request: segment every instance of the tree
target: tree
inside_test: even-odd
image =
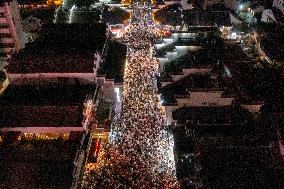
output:
[[[74,3],[77,8],[80,9],[84,7],[89,10],[91,6],[94,2],[94,0],[74,0]]]

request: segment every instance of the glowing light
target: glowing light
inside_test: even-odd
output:
[[[159,65],[159,61],[151,56],[150,50],[152,47],[152,40],[160,35],[157,30],[151,23],[151,14],[147,13],[149,7],[143,7],[139,8],[136,7],[133,16],[137,22],[129,26],[122,37],[123,41],[127,41],[127,58],[124,73],[124,79],[122,97],[122,109],[121,114],[116,115],[112,126],[111,135],[111,147],[102,146],[97,163],[88,166],[83,182],[83,188],[113,188],[118,185],[124,188],[130,188],[130,186],[120,181],[126,179],[131,179],[132,188],[153,188],[153,184],[157,188],[173,188],[178,189],[179,186],[175,177],[175,167],[173,147],[174,147],[174,140],[172,134],[168,132],[165,127],[166,123],[166,115],[165,108],[161,106],[161,101],[160,97],[157,93],[157,87],[155,84],[155,75],[158,74]],[[115,92],[118,94],[119,90],[115,88]],[[132,178],[134,174],[138,178]]]
[[[231,35],[231,39],[236,39],[237,37],[236,31],[235,33],[234,31]]]
[[[70,9],[70,13],[68,23],[71,23],[73,18],[74,11],[76,8],[76,7],[74,4],[73,7]]]
[[[117,102],[121,102],[120,95],[120,89],[119,88],[115,88],[114,90],[116,94],[116,98]]]

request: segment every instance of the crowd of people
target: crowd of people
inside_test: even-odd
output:
[[[158,71],[159,62],[151,56],[151,47],[153,42],[157,36],[155,32],[154,26],[148,23],[150,15],[147,9],[141,8],[136,10],[139,19],[128,28],[124,36],[128,43],[127,56],[127,60],[125,68],[122,111],[114,123],[110,144],[105,145],[99,155],[97,163],[88,167],[83,182],[83,188],[118,189],[175,189],[179,188],[179,184],[176,179],[175,174],[175,166],[173,150],[174,141],[172,136],[165,127],[165,111],[161,105],[155,82],[155,77]]]

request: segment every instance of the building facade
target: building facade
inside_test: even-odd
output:
[[[281,11],[284,15],[284,0],[274,0],[273,3],[273,7],[275,7],[279,9],[280,11],[281,9]]]
[[[19,13],[17,1],[13,0],[14,1],[9,1],[2,3],[0,3],[0,40],[1,38],[0,45],[0,58],[1,62],[5,62],[8,55],[24,47],[25,43],[25,36],[22,28],[20,15]]]

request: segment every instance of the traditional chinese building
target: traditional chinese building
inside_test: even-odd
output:
[[[0,66],[1,69],[1,64],[4,64],[8,55],[24,47],[25,41],[25,37],[22,28],[21,23],[21,19],[19,13],[19,11],[17,5],[17,1],[13,0],[7,1],[1,1],[0,6],[0,63],[1,61]]]

